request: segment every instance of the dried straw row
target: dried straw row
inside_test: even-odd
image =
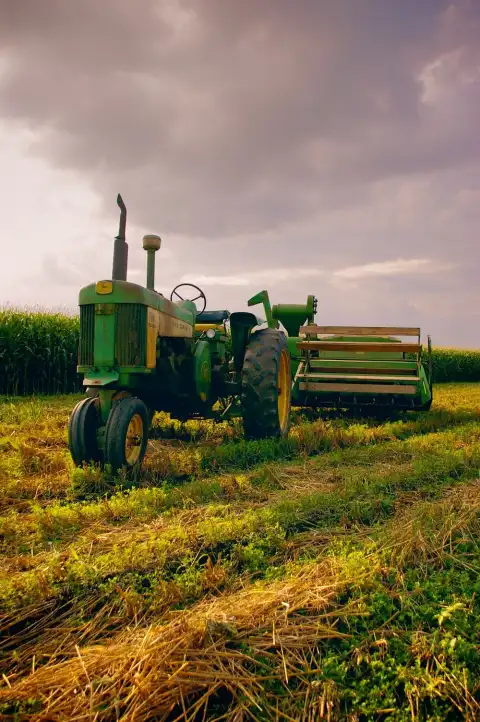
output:
[[[309,566],[283,581],[253,585],[244,590],[209,601],[204,600],[185,612],[175,613],[162,625],[128,628],[105,645],[77,648],[71,659],[37,669],[25,678],[9,677],[0,693],[0,701],[40,700],[44,711],[30,715],[32,720],[120,720],[142,722],[146,720],[198,720],[217,709],[219,718],[237,722],[248,719],[287,719],[304,720],[329,718],[337,702],[334,687],[328,680],[318,681],[321,640],[346,637],[348,616],[361,614],[359,593],[349,607],[338,607],[338,593],[348,585],[357,585],[381,572],[387,560],[407,566],[414,559],[431,564],[454,552],[457,541],[479,533],[480,480],[452,491],[439,502],[424,503],[406,511],[384,533],[382,554],[372,553],[363,567],[355,570],[331,557]],[[454,687],[447,693],[456,695],[458,704],[465,703],[476,715],[480,708],[468,690]]]
[[[129,629],[117,636],[108,646],[93,646],[80,651],[69,661],[43,667],[16,682],[13,677],[7,680],[8,688],[0,691],[0,701],[42,699],[44,711],[31,717],[36,720],[136,720],[190,719],[213,698],[227,696],[230,709],[240,710],[244,699],[261,709],[264,700],[263,686],[268,680],[279,679],[286,685],[292,676],[308,684],[305,662],[309,647],[313,650],[321,639],[345,636],[335,628],[338,618],[354,610],[327,611],[340,587],[335,561],[327,560],[286,581],[253,586],[234,595],[227,595],[212,602],[201,602],[187,612],[176,615],[166,625]]]

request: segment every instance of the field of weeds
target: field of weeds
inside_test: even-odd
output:
[[[338,416],[310,422],[298,412],[288,441],[244,443],[240,426],[192,422],[182,425],[157,414],[144,470],[135,483],[110,478],[92,469],[74,470],[67,449],[67,421],[77,396],[0,399],[0,720],[188,720],[383,721],[480,719],[480,383],[436,385],[432,411],[384,423]]]

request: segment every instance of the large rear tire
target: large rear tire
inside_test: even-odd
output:
[[[242,372],[242,389],[241,400],[244,434],[246,439],[278,438],[287,436],[290,426],[291,404],[291,362],[285,335],[276,329],[267,328],[254,333],[247,345]]]
[[[139,469],[143,461],[148,442],[149,428],[149,413],[143,401],[135,397],[124,397],[113,403],[107,422],[105,436],[105,463],[111,465],[113,474],[125,467],[128,472]]]
[[[88,463],[102,461],[102,453],[98,446],[97,433],[100,423],[100,416],[97,398],[87,397],[78,402],[74,408],[70,416],[68,428],[68,444],[72,458],[76,466],[81,466],[83,462]]]

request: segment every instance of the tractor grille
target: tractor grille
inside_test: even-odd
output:
[[[139,304],[118,304],[115,309],[116,319],[115,358],[117,366],[146,366],[147,317],[147,308]]]
[[[94,361],[94,329],[95,309],[94,304],[89,304],[80,306],[80,334],[78,360],[79,365],[93,366]]]

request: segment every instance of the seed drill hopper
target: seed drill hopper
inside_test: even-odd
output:
[[[267,292],[263,291],[250,301],[250,305],[263,303],[269,327],[278,328],[281,323],[288,333],[287,341],[291,357],[292,381],[292,405],[325,408],[357,408],[360,412],[398,410],[428,410],[432,402],[432,368],[431,341],[429,336],[427,359],[424,365],[423,349],[420,339],[420,328],[372,326],[319,326],[314,323],[317,306],[315,296],[308,296],[306,304],[281,304],[271,307]]]

